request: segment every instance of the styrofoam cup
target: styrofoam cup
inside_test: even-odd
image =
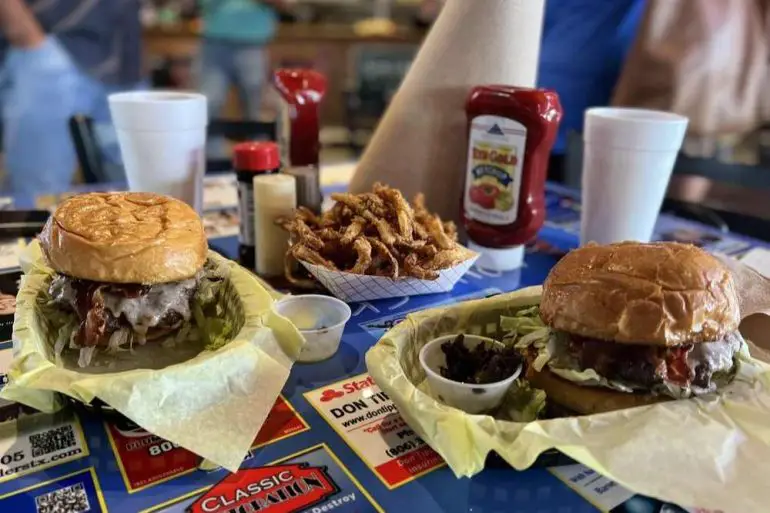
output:
[[[497,408],[503,400],[506,393],[522,370],[521,366],[508,378],[494,383],[484,384],[475,384],[453,381],[442,376],[440,369],[446,366],[446,359],[441,347],[444,343],[454,341],[458,335],[447,335],[435,339],[429,342],[420,350],[419,359],[421,365],[425,371],[430,388],[440,401],[448,405],[472,414],[483,413]],[[479,344],[488,344],[503,347],[503,344],[490,338],[472,335],[464,335],[464,344],[470,349],[474,348]]]
[[[650,240],[676,159],[684,138],[688,122],[688,118],[673,113],[640,109],[603,107],[588,109],[585,114],[584,147],[582,183],[581,244],[595,242],[603,244],[628,240],[646,242]]]
[[[342,301],[331,296],[317,295],[301,295],[297,296],[289,296],[275,303],[274,308],[278,314],[290,320],[297,328],[304,337],[306,342],[298,358],[299,362],[312,362],[319,361],[329,358],[335,354],[339,347],[345,325],[351,316],[350,307]]]
[[[206,97],[196,93],[155,91],[143,91],[113,94],[109,96],[110,111],[117,133],[130,191],[151,192],[173,196],[193,206],[200,213],[202,209],[202,183],[205,167],[206,130],[208,119]]]

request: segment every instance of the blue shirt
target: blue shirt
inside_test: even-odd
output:
[[[141,64],[142,52],[141,42],[142,32],[139,15],[140,9],[139,0],[25,0],[46,34],[54,35],[67,50],[77,65],[83,70],[102,82],[117,85],[133,85],[140,81],[142,74]],[[0,64],[8,47],[8,42],[0,34]]]
[[[202,0],[203,26],[203,33],[204,37],[245,43],[264,44],[270,41],[275,34],[278,16],[275,10],[270,6],[254,0]]]
[[[538,86],[555,90],[560,97],[564,112],[553,153],[564,154],[566,147],[566,135],[570,130],[582,131],[584,112],[588,107],[608,105],[628,51],[633,43],[645,6],[645,0],[548,0],[546,4],[538,76]]]

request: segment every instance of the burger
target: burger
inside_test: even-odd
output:
[[[542,320],[549,328],[547,338],[522,346],[530,364],[528,376],[533,385],[544,390],[551,401],[575,413],[589,414],[718,392],[731,381],[737,372],[738,355],[746,345],[738,330],[740,318],[735,286],[729,270],[716,258],[695,246],[676,243],[620,243],[608,245],[590,245],[567,253],[552,270],[544,283],[539,313]]]
[[[186,203],[153,193],[124,193],[94,193],[75,196],[63,202],[48,220],[39,238],[44,257],[55,272],[49,286],[50,305],[68,316],[69,320],[57,340],[57,354],[67,347],[79,350],[79,366],[88,366],[97,350],[115,351],[177,336],[182,329],[186,334],[193,317],[193,300],[204,277],[204,266],[207,256],[207,244],[201,219]]]

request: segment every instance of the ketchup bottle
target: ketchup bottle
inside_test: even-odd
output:
[[[256,265],[255,226],[254,191],[253,180],[255,175],[268,173],[272,174],[280,172],[280,165],[279,146],[273,142],[244,142],[236,145],[233,150],[233,165],[238,183],[238,197],[240,224],[239,239],[239,263],[247,269],[254,270]]]
[[[284,103],[281,115],[279,119],[279,140],[282,151],[282,163],[284,167],[311,166],[318,167],[320,150],[319,135],[320,130],[319,113],[319,106],[326,92],[327,84],[325,76],[317,71],[306,69],[279,69],[274,72],[273,83],[280,95]]]
[[[466,106],[469,128],[469,146],[463,203],[461,215],[469,240],[468,247],[481,254],[479,265],[485,268],[503,271],[519,268],[523,264],[524,244],[533,239],[543,224],[545,217],[545,184],[549,155],[555,140],[562,111],[558,96],[554,91],[499,85],[476,86],[469,95]]]

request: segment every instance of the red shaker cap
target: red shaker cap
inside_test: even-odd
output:
[[[233,153],[233,163],[235,170],[261,172],[274,170],[280,167],[280,154],[278,145],[274,142],[243,142],[234,146]]]

